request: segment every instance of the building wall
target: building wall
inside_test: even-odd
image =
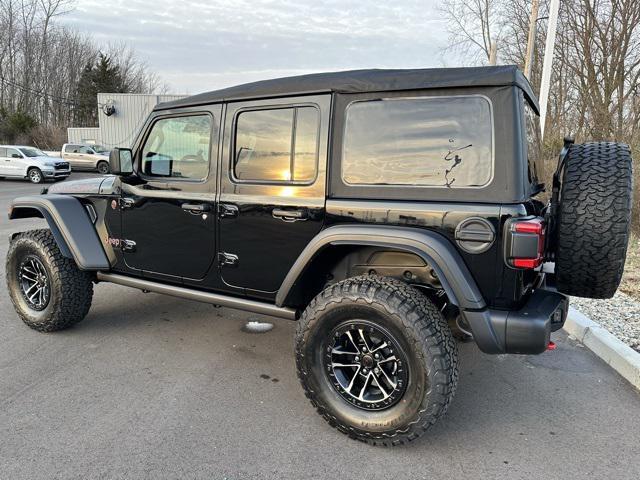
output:
[[[67,128],[68,138],[68,143],[100,144],[101,144],[100,128],[92,127],[80,127],[76,128]]]
[[[141,127],[156,104],[186,97],[183,95],[124,94],[119,93],[99,93],[97,99],[99,112],[98,117],[99,128],[68,128],[68,134],[69,142],[98,143],[108,148],[121,147],[131,147]],[[115,112],[108,117],[103,111],[105,105],[113,105]],[[89,141],[94,138],[93,142]]]

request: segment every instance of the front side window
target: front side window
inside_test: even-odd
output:
[[[23,158],[23,157],[19,152],[17,149],[11,148],[7,148],[7,152],[6,156],[10,158]]]
[[[207,177],[209,169],[210,141],[211,137],[212,119],[208,114],[184,116],[157,120],[154,124],[142,150],[141,170],[144,175],[152,177],[166,177],[201,180]]]
[[[314,107],[297,107],[266,110],[242,111],[237,117],[233,171],[235,179],[242,181],[273,182],[291,183],[312,181],[316,175],[319,117],[318,110]]]
[[[342,178],[345,183],[361,185],[399,185],[445,187],[479,187],[489,183],[493,173],[493,134],[491,105],[486,98],[478,96],[462,96],[458,97],[432,97],[354,102],[347,108],[342,157]]]

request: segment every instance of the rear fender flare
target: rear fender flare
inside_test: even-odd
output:
[[[297,281],[302,277],[306,268],[321,251],[333,245],[357,245],[390,248],[413,253],[424,259],[435,271],[450,301],[462,310],[480,310],[486,307],[484,299],[472,276],[458,252],[448,240],[440,234],[426,230],[405,227],[350,225],[338,225],[323,230],[311,241],[299,256],[285,278],[276,296],[276,305],[283,306],[287,304],[288,297]]]
[[[81,202],[73,196],[53,195],[41,195],[39,196],[29,196],[16,198],[11,204],[9,212],[9,219],[40,217],[46,220],[60,250],[65,257],[72,258],[81,270],[110,270],[110,264],[101,243],[94,226]]]

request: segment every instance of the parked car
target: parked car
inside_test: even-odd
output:
[[[41,183],[47,179],[56,180],[60,180],[69,176],[71,172],[69,163],[58,158],[51,157],[35,147],[8,145],[0,145],[0,177],[15,177],[28,179],[33,183]]]
[[[81,321],[90,309],[94,283],[105,282],[298,321],[294,354],[299,378],[308,399],[329,424],[351,437],[375,444],[396,445],[412,441],[438,421],[451,404],[459,377],[456,336],[471,338],[487,354],[539,354],[553,348],[550,334],[564,325],[570,295],[604,299],[613,296],[621,280],[629,234],[633,163],[628,145],[609,142],[577,144],[567,137],[551,185],[544,186],[537,99],[526,77],[514,66],[472,68],[412,70],[371,70],[318,74],[259,82],[193,96],[155,106],[131,149],[116,149],[110,155],[111,176],[52,185],[44,194],[14,199],[9,218],[44,216],[52,228],[13,234],[7,256],[8,291],[19,316],[30,328],[45,332],[63,329]],[[542,202],[544,188],[551,189],[550,201]]]
[[[73,170],[96,170],[100,173],[105,174],[109,173],[109,154],[110,150],[99,145],[75,144],[64,144],[61,151],[61,158],[70,163]]]

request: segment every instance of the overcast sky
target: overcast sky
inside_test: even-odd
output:
[[[64,17],[64,22],[81,30],[90,32],[99,43],[124,40],[134,46],[140,57],[167,82],[172,93],[194,93],[261,79],[313,72],[363,68],[403,68],[443,66],[440,47],[446,43],[447,33],[432,0],[361,1],[343,0],[204,0],[196,1],[174,0],[78,0],[76,10]]]

